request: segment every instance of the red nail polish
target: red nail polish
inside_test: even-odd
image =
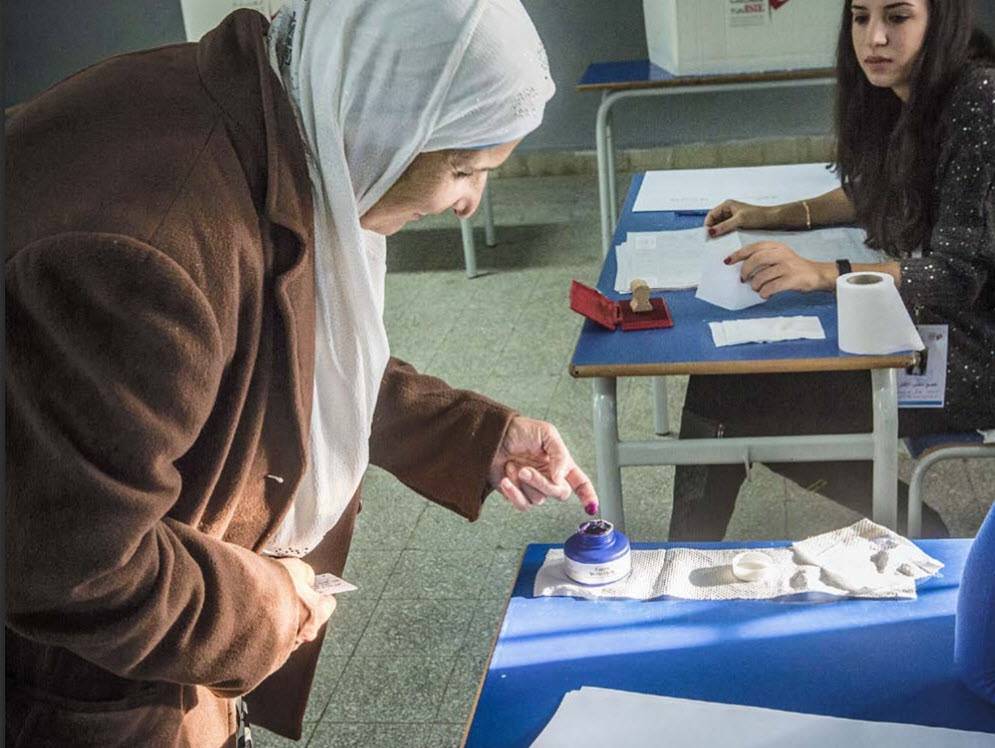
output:
[[[716,232],[716,229],[714,228],[710,228],[709,227],[708,232],[710,236],[715,236]]]
[[[728,257],[723,260],[724,264],[728,265],[731,264],[731,258]]]
[[[592,516],[596,514],[598,510],[598,504],[590,504],[585,507],[585,511],[588,515],[592,515]]]

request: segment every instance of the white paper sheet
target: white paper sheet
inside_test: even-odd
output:
[[[708,244],[703,254],[702,274],[694,297],[728,310],[740,310],[763,303],[767,300],[754,291],[750,283],[741,281],[742,262],[726,266],[725,261],[731,251],[717,240]],[[734,233],[721,238],[736,237]]]
[[[852,228],[834,228],[800,232],[748,231],[733,232],[717,239],[709,239],[703,228],[685,230],[652,232],[630,232],[625,242],[616,248],[617,269],[614,289],[620,293],[627,293],[633,278],[642,278],[654,289],[683,289],[697,287],[702,273],[702,264],[708,247],[728,247],[730,253],[743,246],[759,241],[778,241],[787,244],[801,256],[814,261],[833,261],[846,258],[853,263],[876,263],[885,261],[883,254],[865,246],[866,233],[861,230]]]
[[[992,748],[992,734],[915,725],[856,720],[755,707],[699,701],[585,686],[566,694],[551,721],[532,744],[533,748],[604,748],[609,745],[630,748],[756,748],[771,746],[805,746],[809,748],[839,748],[843,746],[871,746],[878,748]]]
[[[633,208],[634,212],[695,210],[710,209],[728,198],[761,205],[775,205],[818,196],[840,187],[839,177],[827,170],[827,163],[710,169],[649,171],[645,175]]]

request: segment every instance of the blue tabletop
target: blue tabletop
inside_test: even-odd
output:
[[[897,601],[847,599],[822,603],[778,601],[686,601],[667,599],[644,601],[596,601],[531,595],[535,576],[550,545],[529,545],[501,626],[466,740],[467,748],[529,746],[552,717],[566,691],[592,686],[867,720],[909,723],[995,733],[995,709],[961,685],[953,666],[954,619],[958,586],[970,540],[923,540],[916,543],[946,565],[939,575],[920,583],[918,599]],[[788,545],[778,542],[682,544],[694,547],[752,547]],[[634,544],[634,548],[663,548],[672,544]]]
[[[834,69],[782,69],[759,72],[691,75],[676,75],[658,66],[646,59],[636,60],[597,62],[589,65],[576,86],[580,88],[618,88],[645,87],[670,84],[714,83],[725,80],[734,81],[749,80],[835,77]]]
[[[635,331],[609,330],[585,319],[571,363],[571,371],[578,376],[605,376],[604,372],[586,372],[583,367],[613,367],[618,375],[630,373],[723,373],[727,371],[797,371],[867,369],[887,358],[908,363],[912,352],[896,357],[869,357],[841,353],[838,348],[838,329],[835,296],[832,292],[786,292],[778,294],[763,304],[737,311],[730,311],[695,298],[694,290],[653,292],[665,299],[674,321],[672,328]],[[715,347],[707,322],[711,321],[796,315],[818,316],[826,335],[824,340],[797,340]],[[615,247],[624,241],[628,232],[686,229],[704,225],[704,215],[669,212],[632,212],[644,175],[634,175],[615,231],[612,248],[605,259],[596,288],[615,301],[629,296],[613,291],[617,266]],[[626,371],[633,366],[653,366],[662,368],[657,372]]]

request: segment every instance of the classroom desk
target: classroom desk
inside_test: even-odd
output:
[[[753,462],[872,460],[874,465],[873,520],[894,529],[897,523],[897,467],[898,427],[896,370],[912,364],[913,352],[883,356],[855,356],[838,351],[835,295],[830,292],[801,293],[789,292],[778,294],[764,304],[739,311],[728,311],[694,298],[694,290],[662,292],[674,320],[673,328],[625,332],[607,330],[585,319],[569,368],[573,377],[594,378],[594,423],[598,488],[603,516],[624,529],[624,515],[621,488],[621,467],[646,465],[749,464]],[[616,377],[680,374],[736,374],[870,370],[872,382],[873,433],[859,434],[676,440],[672,438],[623,442],[618,439]],[[716,348],[706,322],[726,319],[801,315],[818,315],[827,336],[823,341],[803,340]],[[615,235],[615,244],[622,242],[629,231],[652,231],[689,228],[703,224],[703,217],[664,212],[632,212],[632,208],[644,175],[638,173],[633,179]],[[615,300],[626,297],[613,291],[616,265],[614,247],[605,259],[597,286],[604,295]]]
[[[596,144],[603,255],[608,253],[617,216],[617,205],[613,142],[612,137],[612,108],[619,102],[626,99],[683,94],[728,92],[733,91],[835,84],[835,70],[831,68],[785,70],[736,74],[706,75],[675,75],[645,60],[593,63],[589,65],[577,85],[577,91],[602,91],[602,100],[596,116]]]
[[[550,545],[528,545],[468,725],[465,748],[517,748],[530,745],[552,717],[565,693],[584,685],[865,720],[940,726],[995,734],[995,708],[976,697],[959,682],[953,667],[954,622],[957,591],[970,540],[924,540],[916,543],[946,565],[939,576],[920,582],[918,600],[843,600],[821,603],[792,601],[688,601],[665,599],[646,601],[590,601],[561,597],[532,597],[534,577]],[[695,548],[784,546],[783,542],[681,544]],[[660,548],[675,544],[635,544],[635,548]],[[591,719],[612,719],[611,714],[599,714]]]

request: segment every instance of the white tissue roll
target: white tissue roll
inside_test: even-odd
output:
[[[838,344],[841,351],[854,354],[889,354],[911,350],[922,350],[924,345],[889,274],[873,272],[857,272],[843,275],[837,279],[836,286],[838,317]]]

